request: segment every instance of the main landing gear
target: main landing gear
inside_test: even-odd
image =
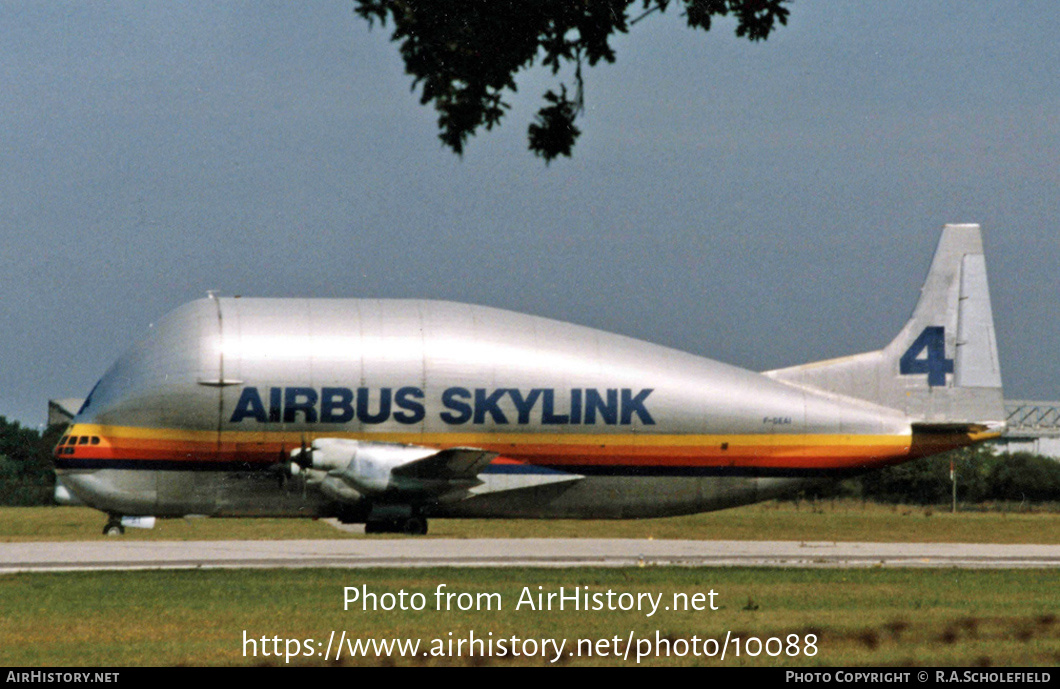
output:
[[[121,522],[121,517],[118,515],[110,515],[106,524],[103,529],[102,533],[107,536],[119,536],[125,534],[125,529]]]
[[[428,528],[427,519],[423,517],[412,516],[407,518],[385,520],[369,521],[365,523],[365,534],[392,533],[403,533],[409,535],[426,535]]]

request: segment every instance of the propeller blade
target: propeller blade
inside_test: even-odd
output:
[[[294,468],[296,465],[300,469],[307,469],[312,467],[312,448],[307,446],[304,434],[301,440],[300,449],[296,452],[291,452],[292,473],[299,473]]]

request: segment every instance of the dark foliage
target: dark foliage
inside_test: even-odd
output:
[[[17,506],[51,504],[54,485],[54,470],[52,460],[52,450],[66,426],[53,426],[42,434],[33,429],[21,427],[17,422],[8,422],[5,417],[0,416],[0,505]]]
[[[1018,453],[995,465],[988,478],[989,494],[992,499],[1012,501],[1060,501],[1060,462],[1025,453]]]
[[[545,104],[529,127],[529,149],[548,162],[560,155],[569,156],[580,132],[573,122],[584,109],[583,66],[615,61],[615,53],[609,42],[613,35],[627,32],[634,23],[654,12],[665,12],[671,3],[681,6],[689,27],[709,31],[714,17],[732,15],[736,20],[736,36],[753,41],[766,40],[777,24],[787,24],[786,0],[536,0],[529,2],[500,0],[355,0],[355,12],[369,22],[395,26],[390,40],[399,43],[407,73],[413,77],[413,88],[422,87],[421,104],[434,103],[442,142],[460,155],[467,139],[481,127],[489,130],[499,124],[509,106],[503,99],[506,92],[516,92],[515,74],[539,62],[556,76],[564,66],[574,68],[573,95],[568,95],[567,83],[545,93]]]
[[[950,463],[952,459],[956,473],[958,501],[963,504],[974,504],[986,502],[1060,502],[1060,460],[1024,453],[1010,455],[994,454],[989,447],[980,446],[917,460],[866,474],[855,479],[823,488],[813,493],[816,497],[859,497],[879,502],[928,505],[949,504],[952,498],[952,484],[950,478]]]

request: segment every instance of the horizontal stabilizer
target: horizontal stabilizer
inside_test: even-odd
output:
[[[985,439],[1000,436],[1004,430],[1004,425],[995,423],[974,423],[942,422],[938,423],[914,422],[911,426],[914,434],[933,435],[965,435],[972,436],[978,439]]]

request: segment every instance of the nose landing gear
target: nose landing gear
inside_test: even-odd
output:
[[[103,528],[102,533],[107,536],[119,536],[125,534],[125,528],[121,522],[121,516],[112,514]]]

